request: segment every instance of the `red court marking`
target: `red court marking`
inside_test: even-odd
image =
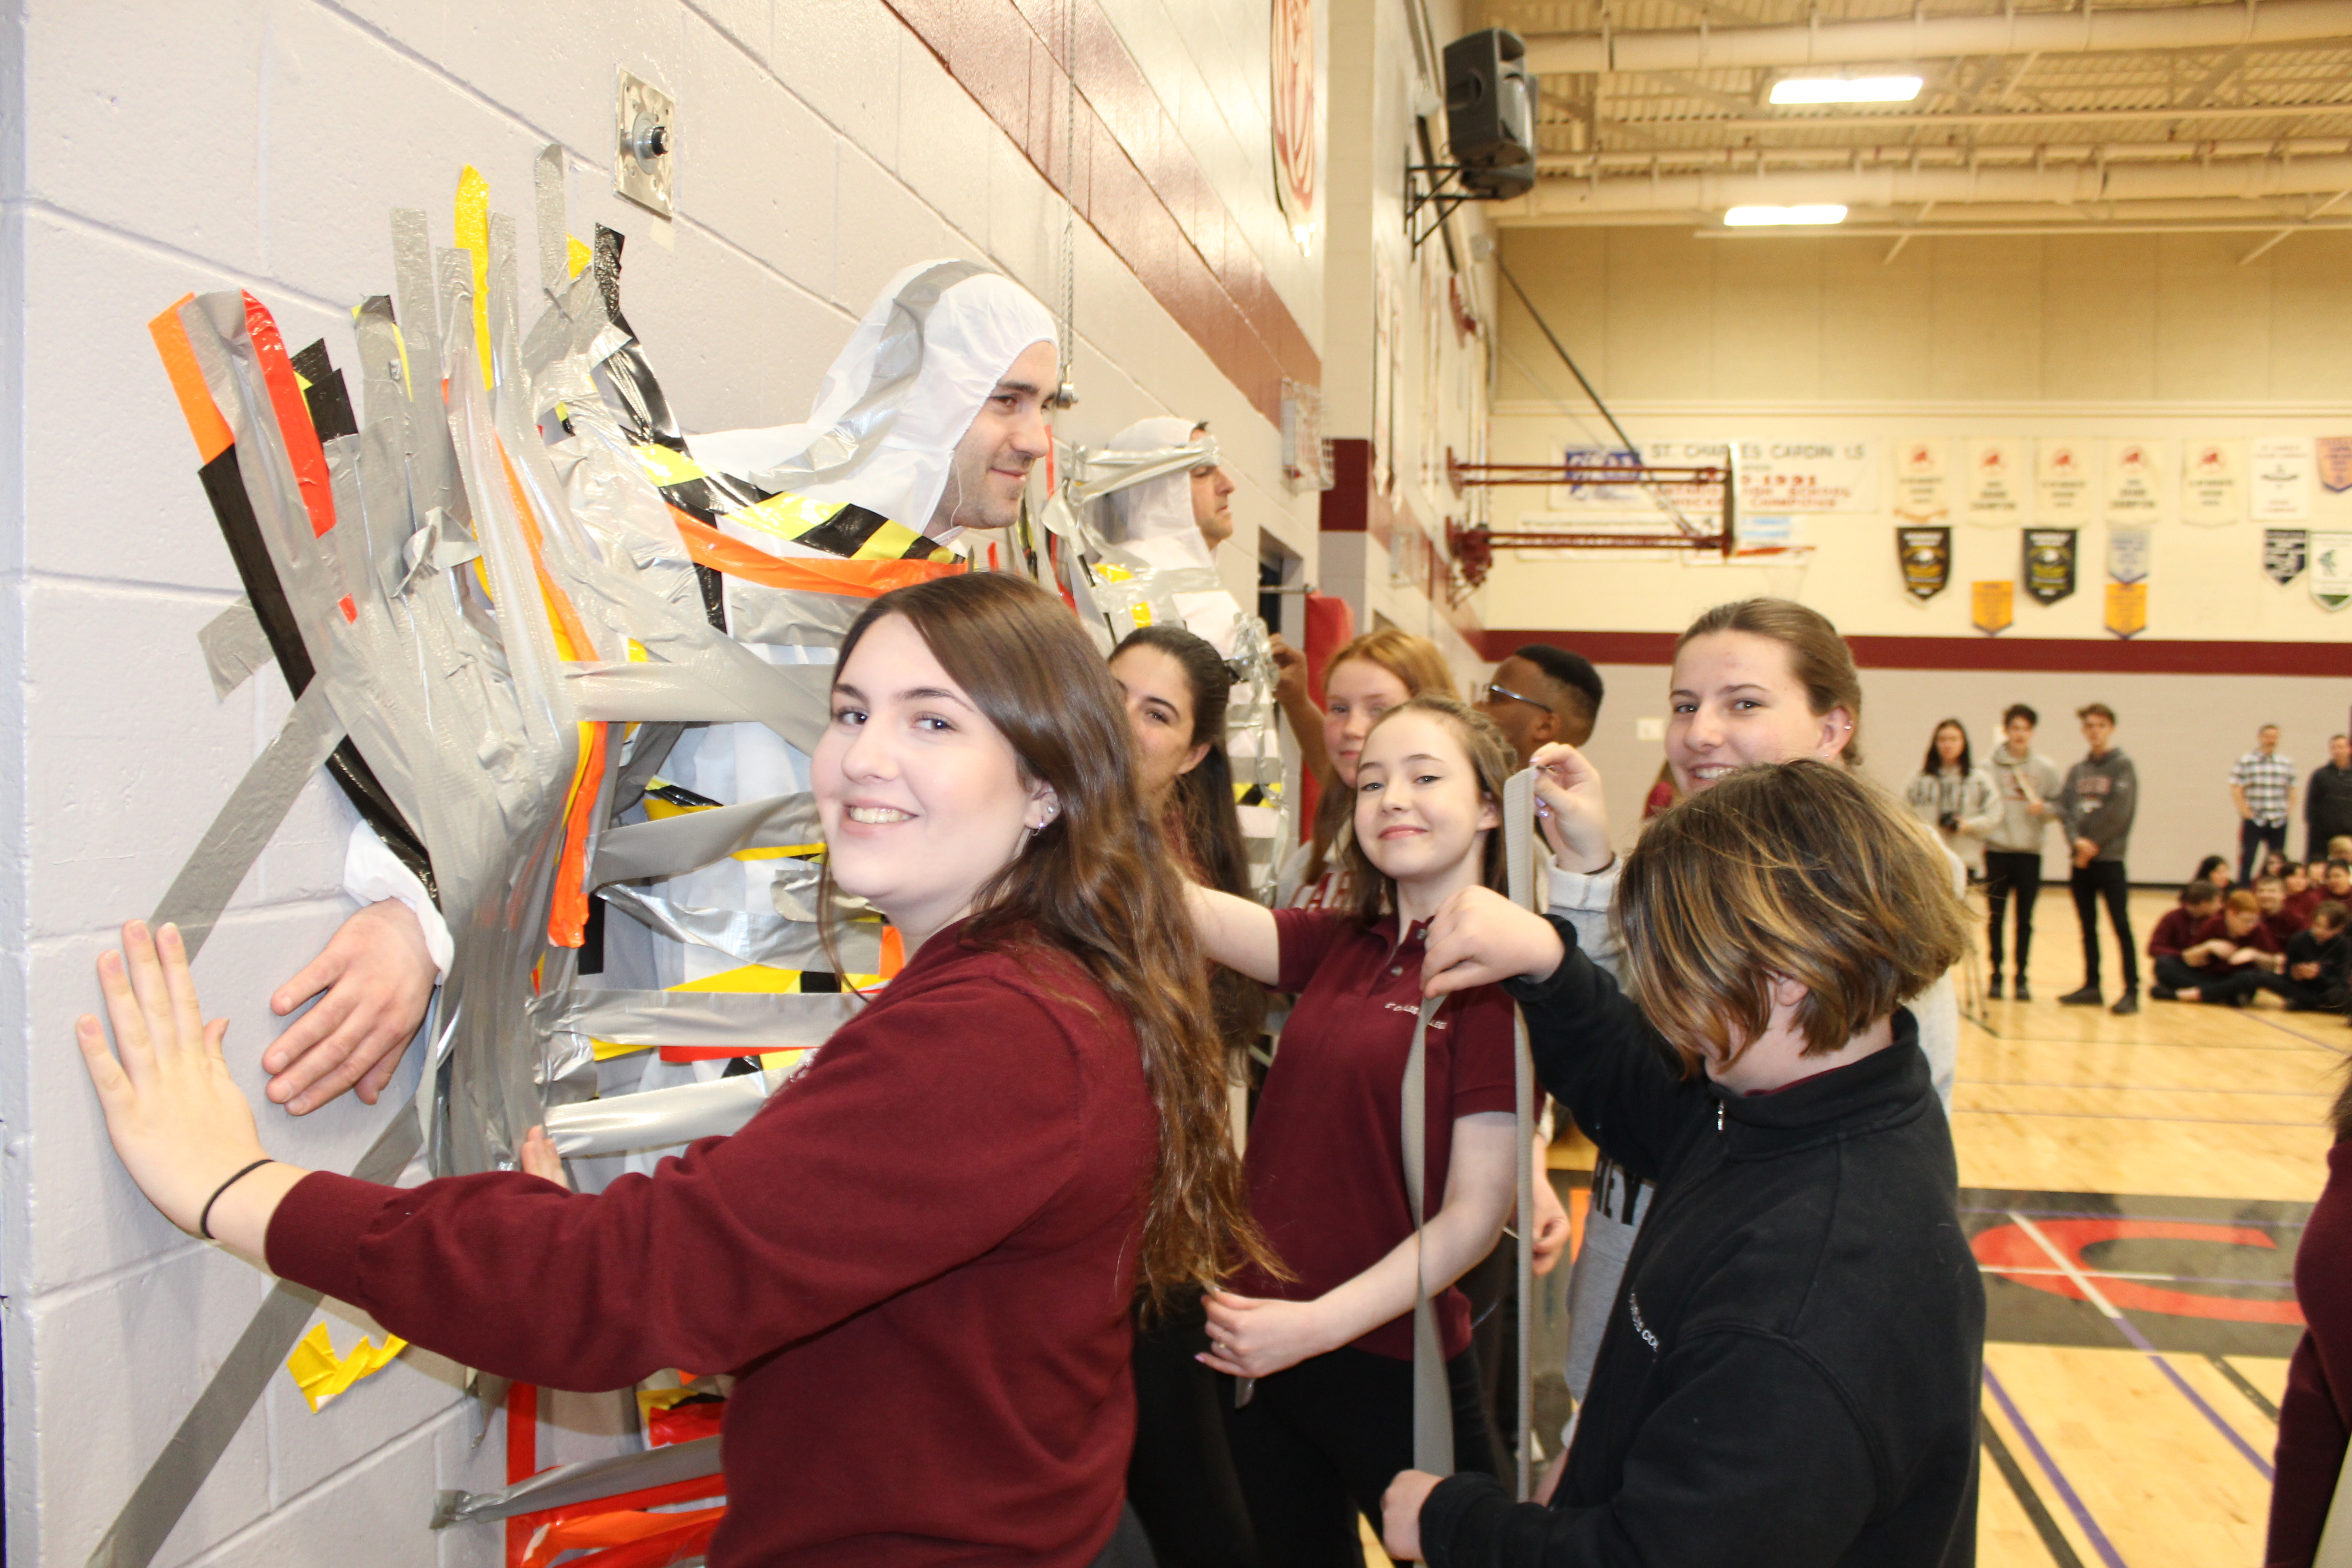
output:
[[[2144,1282],[2113,1278],[2081,1257],[2088,1246],[2126,1239],[2186,1240],[2276,1251],[2276,1241],[2266,1230],[2237,1226],[2123,1218],[2039,1219],[2037,1226],[2074,1266],[2096,1280],[2100,1290],[2117,1310],[2212,1320],[2300,1326],[2305,1321],[2294,1300],[2250,1300],[2168,1289]],[[2018,1225],[2006,1223],[1978,1234],[1970,1244],[1980,1265],[2013,1283],[2072,1300],[2087,1300],[2078,1284],[2064,1276],[2008,1272],[2011,1269],[2047,1268],[2050,1258]]]

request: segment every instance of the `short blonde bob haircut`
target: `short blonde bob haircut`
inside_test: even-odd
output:
[[[1647,1016],[1693,1074],[1710,1062],[1727,1068],[1769,1026],[1776,979],[1786,977],[1808,988],[1795,1013],[1807,1057],[1830,1052],[1927,989],[1968,950],[1969,921],[1941,850],[1876,789],[1840,766],[1810,758],[1740,769],[1654,818],[1624,864],[1614,916],[1632,990]]]

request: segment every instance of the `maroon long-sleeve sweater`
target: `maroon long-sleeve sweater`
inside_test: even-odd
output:
[[[2328,1152],[2329,1176],[2298,1243],[2294,1266],[2295,1295],[2308,1326],[2291,1360],[2285,1393],[2281,1404],[2265,1562],[2266,1568],[2308,1568],[2315,1553],[2352,1432],[2352,1142],[2338,1142]]]
[[[268,1228],[271,1269],[366,1310],[390,1331],[475,1367],[552,1386],[587,1390],[624,1387],[665,1366],[740,1373],[722,1431],[730,1510],[709,1552],[713,1565],[1087,1564],[1115,1527],[1134,1424],[1129,1317],[1144,1206],[1156,1160],[1157,1125],[1127,1020],[1072,961],[1033,945],[1011,952],[973,951],[953,929],[932,939],[888,987],[738,1135],[702,1141],[651,1177],[625,1176],[592,1196],[515,1173],[446,1179],[404,1191],[315,1173],[289,1194]]]

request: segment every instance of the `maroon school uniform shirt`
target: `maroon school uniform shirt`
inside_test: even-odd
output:
[[[2190,947],[2217,938],[2226,940],[2240,948],[2268,953],[2284,953],[2284,943],[2260,921],[2245,934],[2234,937],[2227,931],[2225,915],[2217,914],[2200,924],[2191,935]],[[2201,967],[2218,979],[2256,967],[2251,963],[2231,964],[2221,963],[2217,955]]]
[[[2152,958],[2168,956],[2178,958],[2188,947],[2195,945],[2198,939],[2196,931],[2202,920],[2184,906],[2177,906],[2161,916],[2148,938],[2147,953]]]
[[[2264,1568],[2307,1568],[2314,1559],[2352,1430],[2352,1143],[2338,1142],[2329,1150],[2327,1184],[2306,1222],[2294,1261],[2295,1294],[2308,1328],[2293,1354],[2280,1415]]]
[[[1312,1300],[1373,1266],[1414,1231],[1402,1174],[1402,1082],[1421,1000],[1422,936],[1418,924],[1400,944],[1393,915],[1369,930],[1329,910],[1276,910],[1279,946],[1277,988],[1298,994],[1251,1123],[1245,1159],[1254,1213],[1277,1255],[1298,1278],[1283,1282],[1253,1268],[1235,1286],[1246,1296]],[[1481,1112],[1512,1113],[1515,1092],[1515,1006],[1498,986],[1455,994],[1439,1010],[1427,1035],[1425,1217],[1443,1208],[1454,1119]],[[1458,1289],[1448,1289],[1437,1300],[1439,1330],[1448,1359],[1468,1348],[1469,1306]],[[1354,1341],[1353,1348],[1408,1361],[1412,1355],[1411,1311]]]
[[[964,946],[953,927],[936,938],[745,1127],[589,1196],[518,1173],[465,1176],[402,1190],[314,1173],[289,1193],[270,1223],[266,1251],[273,1271],[362,1308],[389,1330],[471,1366],[558,1388],[619,1389],[668,1366],[738,1373],[722,1430],[730,1507],[709,1552],[712,1565],[1087,1565],[1115,1528],[1135,1423],[1129,1310],[1159,1131],[1128,1022],[1074,962],[1033,943],[1001,952]]]

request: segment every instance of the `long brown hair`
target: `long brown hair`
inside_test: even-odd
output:
[[[1457,695],[1453,674],[1438,647],[1432,640],[1389,627],[1364,634],[1343,646],[1325,666],[1324,679],[1327,699],[1330,679],[1345,664],[1357,659],[1372,663],[1394,675],[1406,688],[1409,697],[1434,694],[1451,698]],[[1318,783],[1319,791],[1310,854],[1304,879],[1308,885],[1322,878],[1334,846],[1353,813],[1352,793],[1341,785],[1333,768]]]
[[[1373,731],[1402,713],[1423,713],[1434,716],[1460,744],[1470,765],[1481,800],[1501,811],[1505,785],[1517,770],[1517,753],[1497,726],[1485,714],[1448,695],[1419,695],[1382,713]],[[1341,864],[1349,885],[1348,906],[1356,922],[1369,929],[1395,906],[1393,879],[1375,867],[1365,852],[1360,836],[1349,833],[1341,849]],[[1507,894],[1506,835],[1499,829],[1483,830],[1481,885]],[[1357,792],[1344,792],[1353,804]]]
[[[1927,988],[1968,950],[1968,917],[1941,852],[1875,789],[1843,766],[1807,758],[1741,768],[1654,818],[1625,861],[1614,916],[1633,994],[1689,1070],[1734,1061],[1770,1024],[1775,977],[1801,981],[1809,992],[1795,1012],[1807,1056],[1828,1052]]]
[[[1006,574],[967,574],[902,587],[876,599],[842,639],[837,668],[845,667],[866,631],[886,616],[901,616],[1016,753],[1024,781],[1051,786],[1060,810],[978,893],[961,941],[1002,949],[1045,945],[1076,962],[1130,1025],[1160,1126],[1159,1157],[1144,1222],[1139,1289],[1154,1307],[1188,1287],[1214,1282],[1243,1259],[1270,1264],[1271,1251],[1247,1214],[1242,1172],[1230,1138],[1224,1050],[1211,1026],[1206,961],[1187,912],[1179,877],[1143,810],[1133,765],[1131,730],[1118,687],[1067,609],[1039,586]]]
[[[1850,717],[1851,728],[1840,756],[1848,766],[1861,765],[1862,689],[1852,651],[1832,622],[1818,612],[1790,600],[1758,597],[1717,606],[1697,618],[1676,641],[1675,653],[1699,636],[1738,631],[1778,641],[1788,649],[1792,674],[1806,689],[1809,710],[1819,718],[1842,706]]]

